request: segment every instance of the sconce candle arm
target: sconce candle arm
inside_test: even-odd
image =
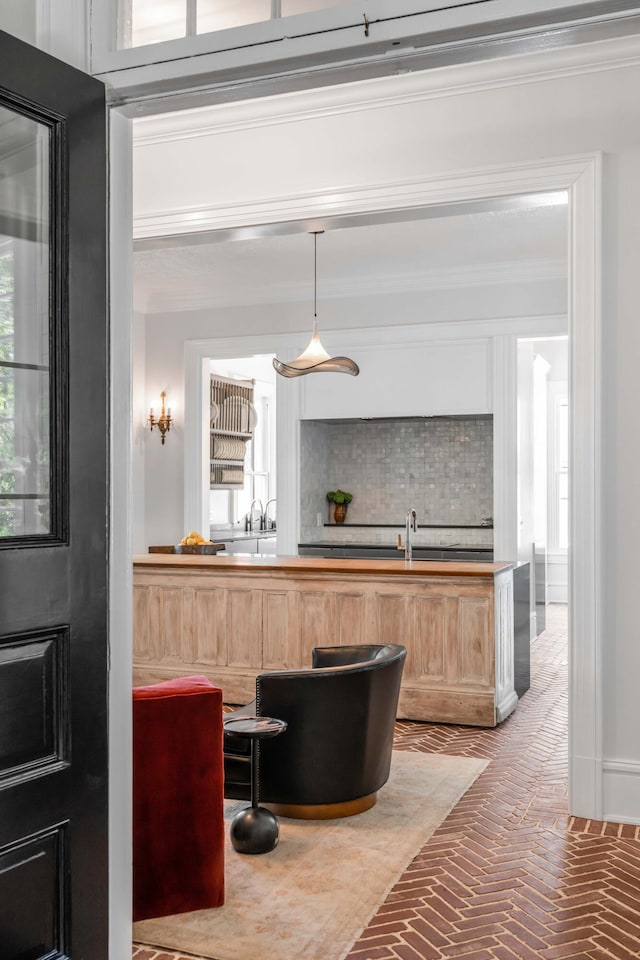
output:
[[[150,415],[148,420],[150,431],[153,431],[154,427],[158,427],[161,435],[161,442],[164,446],[166,435],[170,430],[173,420],[171,413],[171,408],[165,408],[166,392],[162,390],[161,395],[161,412],[160,417],[156,419],[154,413],[154,408],[150,408]]]

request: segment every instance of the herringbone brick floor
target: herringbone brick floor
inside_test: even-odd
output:
[[[613,960],[636,960],[640,955],[640,827],[600,823],[567,817],[566,767],[567,755],[567,678],[566,609],[556,605],[549,607],[547,629],[532,646],[532,686],[510,718],[494,730],[404,722],[397,725],[396,745],[399,749],[488,758],[488,766],[411,863],[349,953],[348,960]],[[181,955],[134,945],[133,960],[198,960]]]

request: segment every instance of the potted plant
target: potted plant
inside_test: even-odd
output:
[[[353,495],[345,491],[339,490],[327,492],[327,500],[334,503],[334,519],[335,523],[339,524],[344,522],[346,516],[347,506],[353,499]]]

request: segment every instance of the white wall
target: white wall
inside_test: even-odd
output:
[[[145,426],[152,400],[157,404],[158,400],[147,396],[146,381],[146,344],[145,340],[146,320],[143,314],[134,313],[132,319],[132,410],[133,414],[132,435],[133,444],[132,455],[133,523],[133,553],[146,552],[147,545],[146,541],[145,516],[147,435],[149,431]]]
[[[190,339],[183,326],[175,321],[166,328],[147,319],[146,326],[146,372],[145,385],[147,401],[142,418],[148,417],[150,405],[154,407],[157,415],[161,402],[160,395],[163,390],[167,393],[167,405],[171,407],[173,422],[163,446],[159,430],[142,430],[142,424],[134,425],[135,436],[143,435],[146,453],[145,462],[145,493],[144,498],[145,518],[144,541],[140,546],[140,552],[146,552],[149,545],[176,544],[184,536],[183,523],[184,494],[183,490],[184,360],[184,339]]]
[[[86,70],[88,65],[88,4],[91,0],[0,0],[0,29],[1,29],[80,69]]]
[[[0,23],[3,30],[28,43],[37,44],[37,23],[36,0],[21,0],[17,2],[13,0],[0,0]]]
[[[637,322],[637,267],[640,257],[637,211],[640,207],[640,129],[637,91],[640,87],[640,46],[632,38],[558,51],[395,78],[392,90],[388,80],[286,96],[278,102],[219,107],[221,119],[228,120],[213,135],[200,137],[201,161],[188,177],[174,175],[186,169],[187,140],[172,141],[164,155],[158,146],[147,145],[138,161],[137,176],[142,208],[157,205],[170,183],[176,188],[172,198],[187,208],[197,198],[223,222],[224,210],[261,207],[267,220],[286,216],[286,198],[303,195],[321,198],[344,188],[462,175],[469,170],[571,156],[596,151],[604,153],[603,281],[605,334],[600,355],[603,412],[606,424],[599,453],[602,488],[602,618],[607,627],[603,674],[605,815],[613,819],[640,819],[640,707],[636,679],[640,672],[640,646],[637,642],[636,545],[640,535],[640,501],[636,493],[640,463],[640,437],[636,424],[637,359],[640,354],[640,326]],[[265,117],[257,127],[250,124],[258,111]],[[373,90],[380,90],[378,99],[363,96]]]
[[[144,494],[136,493],[136,510],[144,506],[144,522],[136,522],[135,552],[145,552],[150,544],[176,543],[183,536],[184,470],[184,341],[229,336],[244,336],[301,331],[299,348],[305,347],[309,336],[309,304],[284,303],[165,314],[146,315],[145,331],[146,404],[141,405],[134,435],[146,452],[145,471],[137,471],[134,484],[144,483]],[[321,331],[324,345],[332,352],[341,354],[343,339],[334,332],[349,327],[355,331],[391,325],[396,317],[406,324],[423,324],[426,318],[437,316],[440,322],[499,317],[510,320],[521,315],[563,315],[566,310],[566,291],[555,280],[527,284],[526,294],[503,286],[441,290],[401,296],[333,300],[323,305],[323,315],[331,329]],[[472,390],[467,383],[455,388],[461,370],[453,353],[439,372],[441,382],[449,381],[449,404],[444,410],[440,398],[430,392],[431,407],[421,406],[420,411],[378,406],[379,378],[366,385],[369,373],[364,359],[361,378],[331,377],[302,383],[303,396],[310,395],[303,417],[415,413],[488,412],[491,408],[491,353],[488,339],[464,349],[465,358],[482,364],[477,371],[469,370]],[[150,404],[158,405],[160,391],[166,388],[176,422],[162,447],[157,431],[151,433],[142,427]],[[357,399],[366,394],[365,408],[322,413],[318,398],[327,391],[341,402],[342,392],[354,384]],[[398,396],[404,394],[407,364],[415,361],[415,348],[400,348],[385,377]],[[457,391],[466,397],[465,405],[452,405]],[[504,311],[510,307],[515,309],[511,316]],[[440,335],[434,323],[434,337]],[[494,329],[502,327],[498,319]]]

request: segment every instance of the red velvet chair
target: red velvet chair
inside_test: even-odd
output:
[[[203,676],[192,676],[133,688],[133,919],[138,920],[218,906],[224,903],[224,864],[222,691]]]

